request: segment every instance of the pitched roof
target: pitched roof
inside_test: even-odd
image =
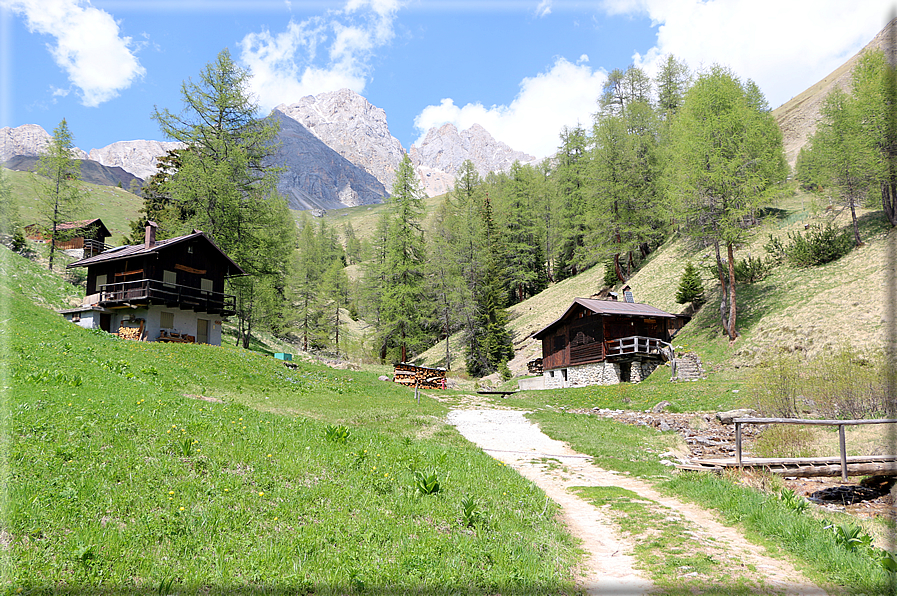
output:
[[[156,241],[151,247],[147,248],[145,244],[129,245],[113,248],[97,255],[68,264],[67,268],[82,267],[88,267],[95,264],[160,253],[178,244],[197,238],[202,237],[229,262],[235,273],[228,273],[227,276],[236,275],[246,275],[245,271],[224,253],[204,232],[195,230],[193,233],[169,239]]]
[[[98,225],[104,237],[108,237],[112,235],[103,223],[100,218],[94,218],[92,219],[80,220],[76,221],[59,223],[56,227],[57,230],[76,230]],[[25,229],[38,227],[40,224],[31,224]]]
[[[541,339],[550,330],[566,319],[571,310],[578,304],[597,315],[608,316],[625,316],[643,318],[676,318],[677,316],[646,304],[622,302],[607,300],[600,300],[584,298],[576,298],[563,315],[534,335],[535,339]]]

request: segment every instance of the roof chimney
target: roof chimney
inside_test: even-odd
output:
[[[150,249],[155,245],[156,241],[156,232],[157,224],[152,221],[148,221],[146,225],[145,232],[145,240],[144,245],[145,249]]]
[[[630,286],[626,285],[622,289],[624,296],[624,302],[631,303],[635,303],[634,298]]]

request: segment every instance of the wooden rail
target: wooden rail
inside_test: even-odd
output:
[[[606,357],[619,356],[629,354],[644,353],[649,354],[653,353],[660,354],[664,346],[669,344],[660,339],[641,336],[632,336],[606,341]]]
[[[795,424],[829,426],[838,426],[840,465],[842,481],[847,483],[847,471],[848,461],[846,453],[846,443],[844,427],[849,426],[873,424],[897,424],[897,419],[836,420],[797,419],[787,418],[735,418],[733,421],[735,425],[736,445],[736,464],[739,468],[743,468],[742,451],[742,441],[741,424]]]
[[[229,316],[236,313],[236,296],[205,290],[196,287],[167,283],[157,280],[145,279],[131,281],[106,284],[99,287],[100,297],[99,302],[104,305],[133,301],[151,300],[155,302],[186,309],[213,314],[219,313],[223,316]]]

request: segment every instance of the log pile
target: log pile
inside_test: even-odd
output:
[[[140,341],[143,339],[144,321],[140,320],[139,327],[130,327],[121,325],[118,330],[118,336],[124,339]]]
[[[543,374],[543,358],[538,358],[527,362],[527,367],[529,374],[539,375]]]
[[[429,368],[406,363],[400,363],[395,365],[394,370],[394,382],[410,387],[416,387],[431,389],[444,389],[446,386],[446,371],[442,368]]]

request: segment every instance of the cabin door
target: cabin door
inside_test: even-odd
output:
[[[105,313],[100,313],[100,329],[108,333],[111,333],[111,314]]]
[[[197,328],[196,341],[197,343],[208,344],[209,342],[209,320],[203,319],[197,319]]]

